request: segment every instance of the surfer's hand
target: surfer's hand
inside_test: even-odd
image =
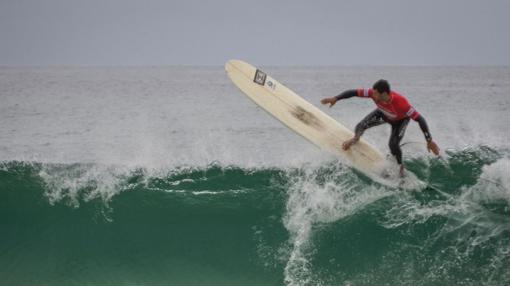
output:
[[[434,141],[431,140],[427,142],[427,150],[430,152],[434,153],[435,155],[439,155],[440,148],[437,145]]]
[[[328,104],[330,104],[330,108],[338,101],[335,97],[331,97],[329,98],[325,98],[321,100],[321,102],[323,105]]]

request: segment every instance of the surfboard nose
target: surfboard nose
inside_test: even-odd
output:
[[[229,71],[235,63],[236,62],[240,61],[239,60],[233,59],[229,60],[225,63],[225,67],[224,65],[226,71]]]
[[[225,69],[228,73],[229,72],[236,66],[240,66],[247,65],[247,63],[241,60],[235,59],[230,59],[232,60],[228,60],[225,64]]]

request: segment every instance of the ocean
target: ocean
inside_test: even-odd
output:
[[[183,67],[0,67],[0,285],[7,285],[398,285],[510,285],[510,67],[385,66],[381,67],[260,67],[317,107],[321,98],[337,95],[345,89],[367,87],[380,78],[387,79],[427,120],[432,136],[443,152],[440,158],[428,154],[418,124],[410,122],[403,140],[404,163],[425,185],[419,189],[405,190],[381,185],[349,167],[340,158],[324,153],[268,115],[239,91],[219,66]],[[375,107],[370,100],[352,98],[321,109],[351,129]],[[386,155],[388,151],[389,125],[367,130],[364,137]]]

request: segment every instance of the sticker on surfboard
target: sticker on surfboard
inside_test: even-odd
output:
[[[267,75],[263,72],[257,69],[255,74],[254,81],[256,83],[263,86],[265,83]]]

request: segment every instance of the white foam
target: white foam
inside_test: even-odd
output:
[[[510,158],[502,158],[494,163],[483,167],[481,175],[477,183],[465,196],[470,196],[473,201],[484,202],[489,202],[499,200],[505,200],[509,206],[510,204]]]
[[[329,223],[354,214],[366,206],[380,199],[392,194],[392,192],[382,187],[367,184],[359,181],[359,177],[353,174],[351,170],[338,164],[331,174],[324,177],[320,169],[308,167],[295,174],[289,173],[290,180],[284,225],[290,234],[291,251],[285,269],[285,282],[289,285],[308,285],[313,281],[313,285],[320,285],[320,282],[310,268],[308,257],[313,242],[311,239],[314,225],[318,223]]]
[[[117,166],[109,166],[93,164],[81,164],[79,165],[44,165],[38,175],[44,180],[46,186],[46,190],[45,194],[51,204],[61,201],[66,201],[77,208],[80,204],[80,200],[89,201],[95,199],[100,199],[104,202],[108,202],[115,195],[123,191],[122,184],[127,176],[131,174],[130,169]]]
[[[471,248],[484,243],[495,237],[510,232],[510,217],[492,211],[490,206],[504,201],[499,207],[504,207],[507,213],[510,203],[508,173],[510,169],[510,159],[503,158],[494,163],[483,167],[482,174],[475,185],[461,188],[459,193],[451,194],[439,192],[443,197],[439,199],[430,201],[424,204],[417,200],[410,194],[403,194],[397,197],[392,208],[386,212],[386,219],[382,224],[389,228],[395,228],[405,225],[422,224],[435,217],[440,217],[448,219],[437,236],[443,236],[452,235],[458,239],[468,242]],[[502,245],[501,247],[510,251],[510,245]]]

